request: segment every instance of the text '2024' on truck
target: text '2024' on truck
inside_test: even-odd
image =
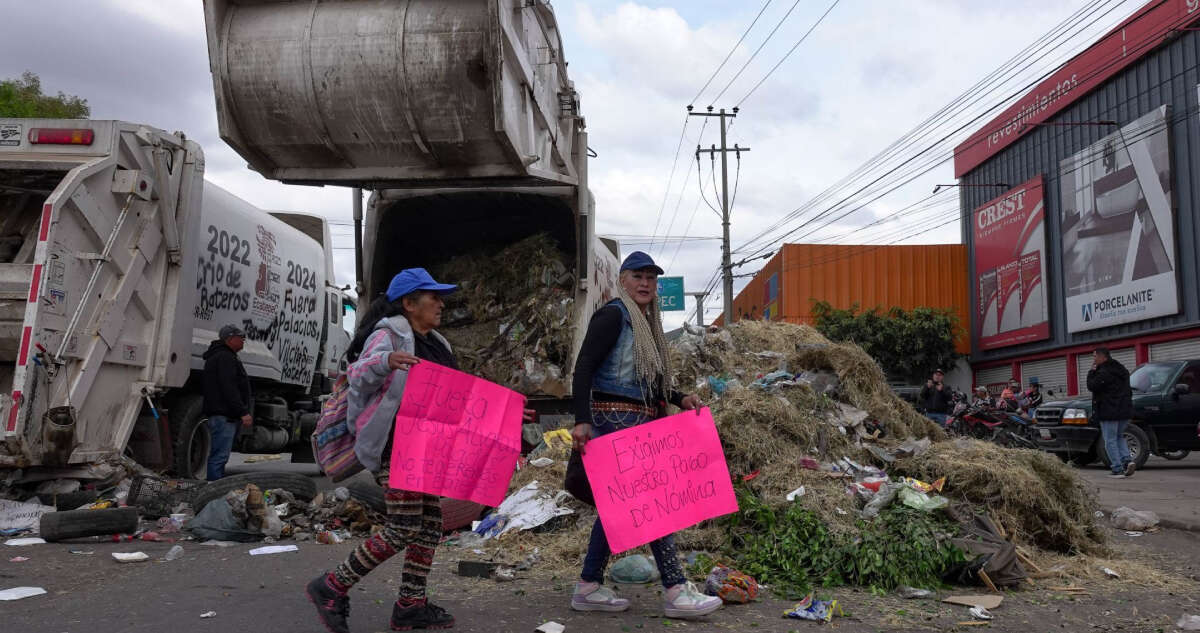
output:
[[[238,324],[248,333],[242,360],[252,381],[254,425],[237,440],[243,452],[271,452],[304,447],[317,418],[318,398],[336,375],[350,337],[341,327],[345,295],[327,282],[333,277],[329,233],[322,218],[296,213],[266,213],[203,180],[204,160],[200,147],[180,134],[117,121],[2,119],[0,129],[9,131],[0,151],[0,380],[12,388],[0,395],[0,468],[22,469],[25,478],[105,476],[104,461],[125,454],[148,466],[201,477],[210,444],[199,383],[203,352],[224,324]]]
[[[329,380],[340,370],[349,336],[340,328],[344,297],[334,285],[329,230],[320,218],[298,213],[265,213],[203,181],[203,151],[182,135],[124,122],[0,120],[0,385],[13,387],[0,395],[0,469],[21,468],[28,478],[104,476],[103,461],[127,453],[142,463],[199,477],[209,445],[196,383],[203,349],[226,322],[242,325],[249,337],[241,355],[253,382],[255,428],[237,447],[244,452],[303,451]],[[390,3],[350,0],[334,3],[208,0],[204,7],[220,135],[262,175],[288,183],[360,187],[372,190],[358,251],[359,292],[374,298],[400,268],[433,265],[458,255],[494,250],[540,232],[549,234],[574,263],[575,293],[564,327],[573,328],[577,351],[587,317],[616,291],[617,245],[594,235],[594,204],[587,188],[587,137],[551,7],[517,0],[431,0]],[[560,411],[563,394],[530,393],[539,407]]]

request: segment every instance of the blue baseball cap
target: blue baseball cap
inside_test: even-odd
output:
[[[389,301],[394,301],[414,291],[425,290],[435,291],[440,294],[449,294],[458,289],[457,285],[437,283],[424,268],[411,268],[403,270],[394,276],[389,285],[386,294]]]
[[[634,251],[627,256],[621,265],[619,270],[622,272],[628,270],[653,270],[659,275],[664,274],[664,270],[655,263],[649,254],[641,251]]]

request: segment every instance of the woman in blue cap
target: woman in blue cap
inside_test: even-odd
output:
[[[316,606],[322,623],[333,633],[348,633],[349,602],[347,591],[373,569],[397,553],[405,552],[399,596],[390,619],[393,630],[453,627],[454,617],[426,600],[426,581],[443,527],[438,496],[389,487],[388,470],[393,423],[400,404],[408,369],[423,359],[457,369],[457,361],[447,340],[433,328],[440,326],[444,302],[442,296],[456,290],[458,286],[438,283],[423,267],[402,270],[391,281],[385,295],[375,299],[365,313],[347,352],[349,389],[347,415],[351,432],[355,434],[355,454],[365,469],[372,471],[384,492],[388,524],[357,547],[334,571],[320,575],[307,585],[307,595]]]
[[[657,279],[663,272],[645,252],[635,251],[626,258],[620,268],[619,297],[602,307],[592,316],[576,364],[573,381],[575,425],[572,433],[576,450],[583,451],[589,439],[662,417],[668,401],[684,410],[697,409],[703,405],[695,395],[684,395],[672,390],[668,353],[657,300]],[[720,608],[721,598],[701,594],[684,576],[672,535],[650,543],[664,588],[663,606],[666,617],[681,618],[704,616]],[[629,609],[630,603],[602,584],[604,571],[611,553],[601,522],[597,519],[593,527],[579,582],[575,585],[570,606],[579,611],[617,612]]]

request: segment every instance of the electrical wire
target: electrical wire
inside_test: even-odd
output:
[[[750,90],[747,94],[737,101],[736,107],[740,107],[788,58],[808,37],[822,22],[838,4],[841,0],[834,0],[829,7],[818,19],[792,47]]]
[[[711,101],[713,103],[717,102],[729,89],[753,61],[788,18],[800,2],[800,0],[796,0],[763,41],[750,57],[735,74],[724,87]]]
[[[714,71],[699,91],[692,99],[690,103],[695,104],[703,93],[709,86],[726,64],[737,49],[742,43],[773,0],[766,0],[753,20],[727,54],[720,64]]]

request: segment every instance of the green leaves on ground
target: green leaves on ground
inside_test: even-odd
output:
[[[948,542],[955,526],[939,514],[931,514],[896,505],[887,508],[873,521],[858,521],[858,534],[837,534],[830,531],[814,513],[796,503],[779,509],[767,506],[752,494],[739,494],[740,512],[733,517],[730,528],[731,548],[742,571],[771,586],[783,596],[793,598],[806,594],[815,586],[859,585],[878,592],[888,592],[900,585],[935,587],[947,569],[965,560],[963,552]]]

